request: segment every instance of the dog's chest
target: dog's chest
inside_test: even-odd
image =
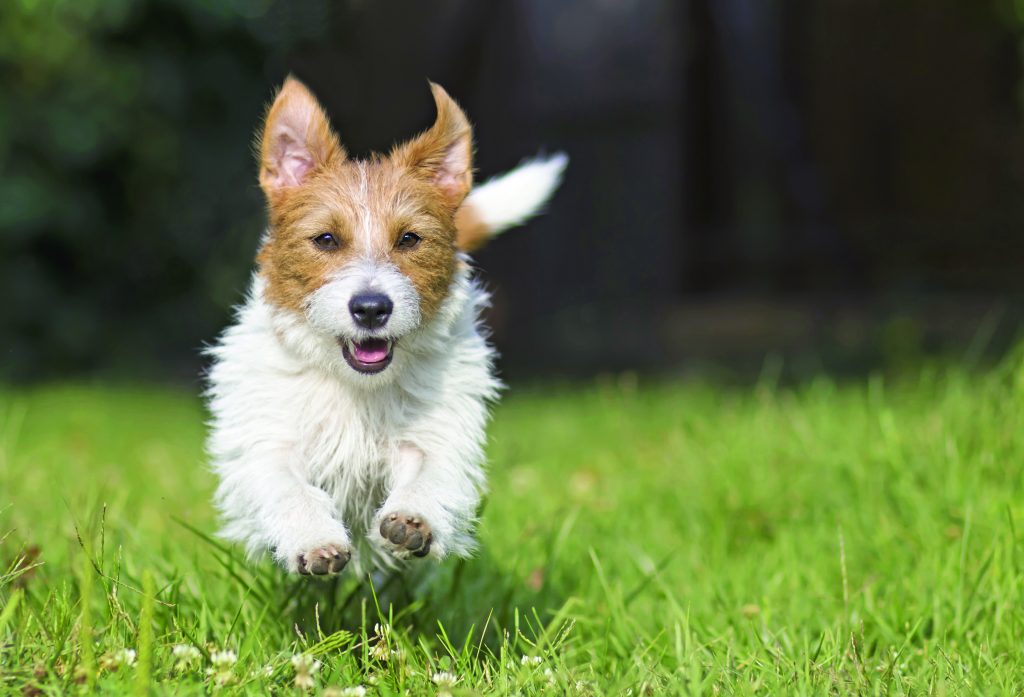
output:
[[[362,498],[386,484],[391,472],[390,466],[405,427],[407,408],[400,396],[387,391],[361,395],[327,379],[306,380],[302,386],[303,399],[296,401],[300,406],[295,415],[300,458],[311,482],[334,494],[342,505],[355,496]]]

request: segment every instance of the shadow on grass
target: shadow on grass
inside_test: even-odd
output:
[[[244,631],[247,625],[269,622],[291,628],[299,635],[314,639],[342,631],[364,636],[374,634],[374,624],[385,623],[405,629],[413,640],[438,636],[464,637],[496,651],[506,631],[525,631],[537,636],[551,628],[548,623],[561,623],[559,616],[571,594],[563,576],[555,580],[543,572],[547,565],[542,565],[525,575],[503,566],[493,555],[482,549],[473,559],[452,559],[439,564],[414,561],[397,570],[357,576],[345,572],[334,578],[324,579],[288,575],[267,559],[252,563],[239,551],[180,521],[182,525],[209,545],[224,577],[218,581],[234,586],[241,601],[232,631]]]
[[[409,566],[398,570],[369,575],[359,579],[341,577],[321,584],[303,579],[288,582],[294,591],[290,617],[300,627],[315,627],[317,612],[321,631],[349,629],[381,620],[408,627],[418,634],[436,632],[440,626],[453,635],[462,636],[485,631],[497,638],[500,629],[514,626],[517,612],[536,613],[541,619],[552,616],[564,603],[564,594],[542,584],[531,588],[528,580],[498,564],[492,555],[484,552],[471,559],[450,560],[438,565]]]

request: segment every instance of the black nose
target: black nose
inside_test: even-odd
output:
[[[350,313],[357,324],[365,329],[374,329],[384,326],[387,322],[393,309],[393,303],[387,296],[379,293],[370,293],[353,296],[349,304]]]

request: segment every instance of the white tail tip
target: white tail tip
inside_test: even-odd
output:
[[[568,156],[562,152],[546,157],[541,156],[525,161],[511,171],[493,178],[473,189],[456,215],[457,247],[464,251],[473,251],[504,230],[521,224],[542,211],[545,205],[559,185],[568,162]]]

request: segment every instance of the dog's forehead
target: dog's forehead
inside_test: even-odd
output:
[[[423,213],[422,184],[402,168],[385,159],[375,159],[347,162],[328,175],[330,182],[330,193],[318,199],[329,206],[333,215],[341,216],[352,233],[362,233],[376,237],[396,220],[407,219]]]

